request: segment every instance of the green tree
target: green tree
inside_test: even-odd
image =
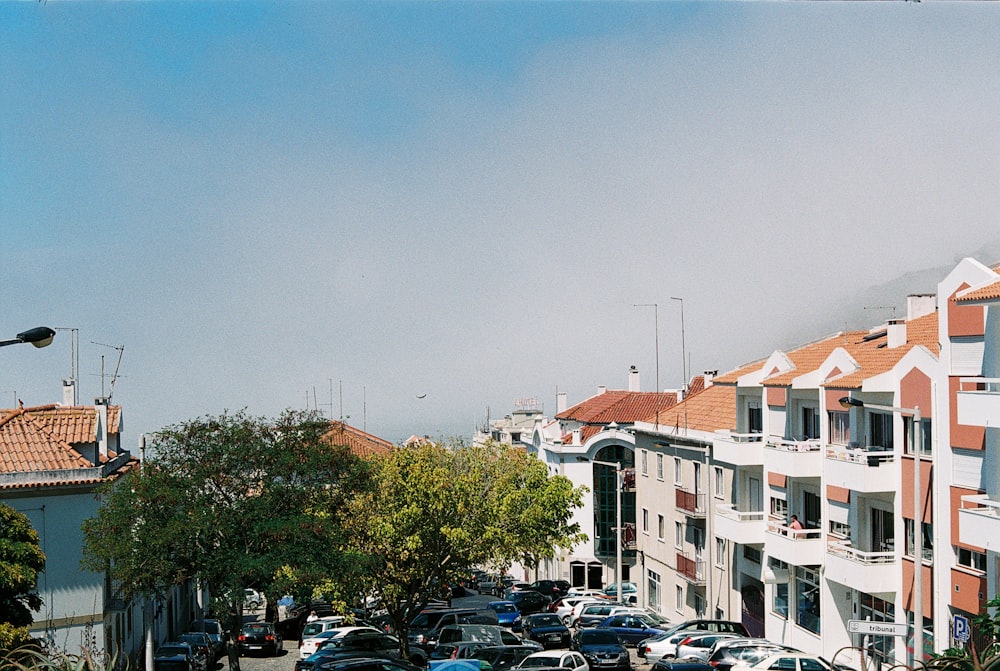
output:
[[[108,568],[130,594],[162,595],[170,586],[196,578],[209,585],[215,596],[228,595],[226,602],[234,634],[240,630],[243,588],[251,587],[266,591],[282,567],[296,566],[304,576],[336,574],[343,554],[340,515],[367,477],[365,463],[353,456],[347,447],[331,445],[326,435],[330,424],[315,414],[289,411],[273,422],[238,413],[200,419],[168,428],[156,434],[141,467],[105,489],[99,513],[84,524],[86,566]],[[230,668],[239,669],[238,655],[230,653]]]
[[[586,538],[572,521],[573,510],[582,506],[584,488],[575,489],[565,476],[549,476],[545,464],[521,450],[493,443],[484,446],[470,447],[430,444],[396,450],[391,455],[375,459],[374,487],[351,502],[350,515],[353,543],[369,563],[369,590],[387,610],[407,655],[408,618],[439,594],[442,586],[467,576],[469,566],[508,566],[514,559],[531,566],[542,558],[553,557],[558,548],[569,548]]]
[[[39,537],[26,516],[7,505],[0,503],[0,650],[10,650],[31,642],[29,627],[33,620],[32,611],[39,611],[43,602],[36,591],[37,575],[44,570],[45,556],[40,547]]]

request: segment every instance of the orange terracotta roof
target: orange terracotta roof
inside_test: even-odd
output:
[[[907,336],[906,344],[891,349],[885,346],[885,338],[853,343],[845,349],[859,365],[859,369],[847,375],[827,381],[823,386],[840,389],[856,389],[861,387],[864,380],[889,371],[915,346],[921,345],[928,349],[935,356],[939,355],[938,332],[938,316],[937,311],[906,322]]]
[[[135,457],[130,457],[126,463],[105,477],[55,479],[49,479],[42,481],[20,480],[9,482],[0,482],[0,490],[51,489],[61,487],[81,487],[88,486],[95,487],[106,482],[115,480],[134,469],[139,467],[140,461]]]
[[[68,406],[48,405],[10,410],[0,410],[0,473],[20,473],[71,469],[92,468],[93,464],[72,446],[96,443],[99,414],[94,406]],[[120,422],[120,406],[109,406],[109,433],[116,433]]]
[[[654,414],[644,421],[678,429],[686,428],[694,430],[710,432],[721,429],[731,429],[736,426],[736,388],[728,385],[723,386],[713,385],[699,393],[689,396],[668,410],[660,412],[657,418]]]
[[[339,421],[331,421],[329,431],[324,435],[334,445],[348,447],[355,456],[362,458],[383,455],[390,453],[396,447],[390,442]]]
[[[656,411],[671,407],[677,402],[676,394],[661,392],[634,392],[622,390],[609,390],[592,397],[556,415],[556,419],[577,421],[586,424],[608,424],[613,423],[628,424],[643,420],[653,415]]]
[[[687,397],[701,392],[705,390],[705,379],[703,375],[693,377],[690,383],[687,392]]]
[[[759,371],[761,367],[767,360],[766,358],[744,364],[737,368],[718,376],[713,379],[713,385],[719,384],[728,385],[733,385],[737,384],[739,379],[745,375]]]
[[[953,299],[957,304],[971,303],[979,301],[987,301],[1000,299],[1000,280],[967,292]]]
[[[595,425],[586,425],[580,428],[580,444],[583,444],[592,437],[605,429],[604,425],[593,424]],[[562,435],[561,439],[564,444],[572,444],[573,437],[572,432]]]
[[[869,335],[868,331],[850,331],[836,334],[819,341],[813,342],[785,353],[793,364],[793,369],[767,377],[763,381],[763,386],[790,386],[794,379],[804,374],[817,369],[836,348],[849,346],[853,343],[861,341]]]

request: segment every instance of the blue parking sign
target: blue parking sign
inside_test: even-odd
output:
[[[966,643],[970,637],[970,626],[969,619],[961,615],[955,614],[953,617],[953,636],[955,640],[962,643]]]

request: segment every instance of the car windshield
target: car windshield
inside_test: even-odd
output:
[[[580,641],[585,644],[615,644],[620,643],[619,637],[614,630],[608,629],[597,629],[588,631],[581,632]]]
[[[517,612],[516,607],[511,603],[503,603],[499,604],[494,604],[489,607],[499,614],[513,612]]]
[[[302,636],[305,637],[313,636],[319,633],[324,631],[324,623],[318,623],[314,622],[305,624],[302,630]]]
[[[456,646],[452,645],[443,645],[439,644],[434,649],[429,656],[432,659],[449,659],[456,650]]]
[[[551,614],[545,614],[533,616],[530,620],[532,626],[557,626],[561,624],[561,621],[558,616]]]
[[[520,665],[522,668],[543,667],[558,667],[560,664],[560,658],[555,656],[539,656],[535,657],[529,657],[522,661]]]
[[[271,633],[270,626],[265,624],[248,624],[243,627],[243,632],[249,634],[266,634]]]
[[[431,628],[440,620],[444,613],[432,612],[420,612],[413,620],[409,626],[417,628]]]
[[[160,656],[184,656],[188,654],[188,649],[181,646],[170,646],[169,645],[160,647],[157,654]]]

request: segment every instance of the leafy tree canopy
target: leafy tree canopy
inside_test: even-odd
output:
[[[408,615],[426,606],[445,584],[466,576],[469,566],[507,566],[515,559],[530,565],[555,553],[558,548],[569,548],[586,538],[572,521],[573,510],[582,506],[583,488],[574,489],[567,477],[549,475],[545,464],[521,450],[495,443],[471,447],[428,444],[398,450],[375,460],[374,487],[351,501],[348,518],[357,550],[368,557],[374,569],[369,575],[371,592],[382,600],[405,646]]]
[[[267,590],[281,567],[295,566],[303,576],[337,574],[344,544],[340,514],[366,480],[366,464],[352,455],[347,447],[332,445],[327,437],[329,423],[313,413],[288,411],[274,422],[251,417],[242,412],[198,419],[156,433],[140,468],[102,490],[102,504],[96,516],[85,523],[85,565],[102,571],[107,565],[129,593],[162,594],[170,586],[195,577],[208,583],[216,594],[230,594],[231,615],[239,617],[244,587]]]
[[[32,611],[39,611],[43,602],[36,591],[37,576],[45,567],[45,556],[40,547],[39,537],[26,516],[7,505],[0,503],[0,649],[9,650],[31,641],[28,629],[33,620]]]

